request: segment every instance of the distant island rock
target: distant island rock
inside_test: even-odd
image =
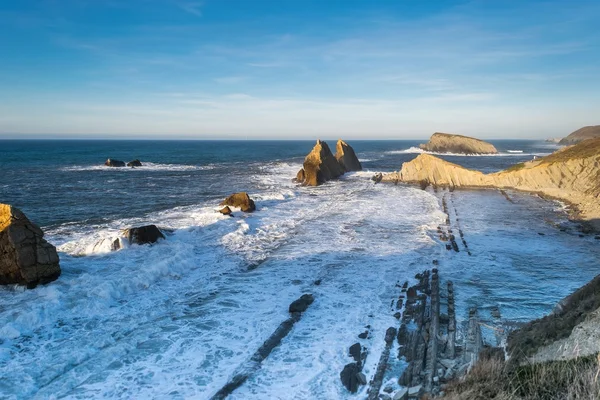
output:
[[[421,154],[413,160],[403,164],[400,171],[384,175],[383,181],[394,182],[407,182],[428,185],[456,187],[487,187],[508,188],[539,193],[571,203],[577,208],[576,218],[588,223],[592,229],[600,230],[600,149],[600,138],[561,149],[545,157],[522,163],[496,173],[486,174],[457,165],[428,154]]]
[[[104,164],[105,166],[112,167],[125,167],[126,165],[124,161],[123,161],[112,159],[109,158]]]
[[[559,144],[564,145],[571,145],[576,144],[589,139],[600,138],[600,124],[595,126],[588,126],[578,129],[559,141]]]
[[[46,241],[43,237],[43,231],[29,220],[19,209],[6,204],[0,204],[0,284],[20,284],[32,288],[39,284],[44,284],[57,279],[61,273],[58,254],[55,247]]]
[[[423,150],[432,152],[441,153],[474,154],[497,154],[498,152],[496,148],[491,144],[475,138],[459,135],[435,132],[431,137],[428,143],[418,146]]]
[[[352,147],[341,139],[337,141],[336,150],[336,155],[334,156],[326,142],[319,140],[304,160],[303,168],[297,174],[296,181],[308,186],[317,186],[329,180],[338,178],[346,172],[362,170],[362,167]]]

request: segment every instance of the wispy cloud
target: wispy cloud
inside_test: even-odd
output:
[[[200,17],[202,16],[202,12],[201,9],[204,3],[200,2],[176,2],[177,6],[184,11],[195,16]]]

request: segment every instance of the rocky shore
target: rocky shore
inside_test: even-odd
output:
[[[571,147],[567,147],[547,156],[517,165],[496,173],[486,174],[457,165],[428,154],[421,154],[413,160],[403,164],[400,171],[384,175],[381,181],[388,182],[401,182],[457,188],[508,188],[537,193],[566,202],[574,206],[573,218],[583,222],[585,227],[592,230],[600,230],[600,139],[591,139]]]
[[[435,132],[431,137],[428,143],[418,146],[423,150],[432,152],[441,153],[475,154],[494,154],[498,153],[497,149],[491,144],[475,138],[459,135]]]

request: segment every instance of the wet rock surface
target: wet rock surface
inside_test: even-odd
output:
[[[165,239],[164,235],[157,226],[153,225],[147,225],[145,226],[137,227],[126,229],[124,232],[125,237],[126,237],[130,244],[138,244],[138,245],[155,243],[160,239]]]
[[[252,212],[256,210],[255,202],[252,200],[246,192],[239,192],[233,194],[229,196],[222,202],[219,204],[222,206],[238,207],[244,212]]]
[[[124,161],[123,161],[112,159],[108,158],[104,164],[104,165],[110,167],[125,167],[126,165]]]

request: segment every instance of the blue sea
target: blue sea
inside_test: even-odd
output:
[[[16,206],[44,230],[47,240],[58,248],[63,275],[56,281],[29,291],[18,286],[0,287],[0,399],[93,398],[145,399],[149,398],[208,399],[227,383],[288,315],[288,305],[304,293],[314,294],[315,302],[252,376],[231,395],[232,399],[345,399],[366,397],[366,386],[352,395],[340,384],[339,373],[351,359],[346,352],[368,324],[373,334],[360,342],[370,350],[363,371],[371,379],[384,346],[385,330],[396,321],[389,309],[390,301],[398,297],[397,282],[415,282],[414,276],[438,260],[441,279],[455,281],[458,322],[465,322],[469,307],[477,304],[485,320],[497,306],[506,322],[524,322],[548,313],[556,302],[595,276],[600,259],[594,236],[580,236],[575,224],[568,221],[565,205],[527,193],[491,190],[424,190],[410,185],[374,184],[370,179],[376,172],[393,172],[419,154],[418,141],[349,141],[365,168],[316,188],[299,186],[292,181],[314,141],[0,141],[0,202]],[[441,155],[449,161],[488,173],[555,151],[558,146],[541,141],[492,141],[501,154],[490,156]],[[125,228],[154,223],[166,232],[166,239],[154,245],[133,245],[111,252],[110,245]],[[228,194],[245,190],[256,201],[257,211],[248,215],[235,210],[233,219],[218,213],[219,204]],[[447,219],[464,233],[469,253],[461,241],[460,252],[448,251],[435,232]],[[112,168],[102,165],[107,158],[142,161],[141,168]],[[399,359],[386,376],[391,386],[403,364]],[[442,199],[448,204],[449,216],[442,211]],[[493,332],[484,332],[488,341],[494,341]],[[335,139],[327,141],[334,150]]]

